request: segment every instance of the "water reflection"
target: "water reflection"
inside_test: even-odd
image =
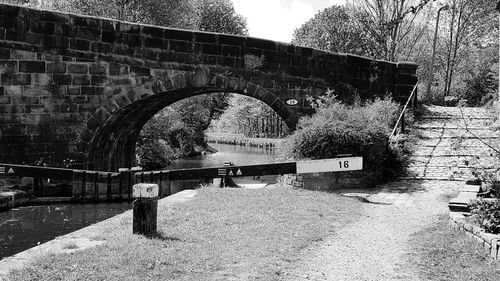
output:
[[[86,205],[78,204],[22,207],[5,212],[0,212],[0,259],[9,256],[53,239],[58,236],[66,234],[82,228],[89,225],[106,219],[123,212],[131,208],[131,202],[115,203],[91,204]]]
[[[217,153],[179,159],[172,162],[170,166],[166,167],[166,169],[172,169],[195,168],[206,167],[223,166],[225,161],[232,161],[236,165],[246,165],[264,163],[270,163],[274,162],[275,155],[275,151],[274,149],[245,146],[239,146],[223,144],[216,144],[212,143],[209,145],[218,150]]]

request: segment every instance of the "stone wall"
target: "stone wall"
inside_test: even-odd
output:
[[[392,94],[397,101],[404,102],[416,81],[416,64],[387,62],[346,54],[336,54],[257,38],[158,27],[0,4],[0,162],[33,164],[39,161],[54,166],[72,165],[97,169],[114,170],[132,165],[136,139],[144,123],[162,108],[187,97],[212,92],[232,92],[254,97],[266,103],[280,115],[290,128],[294,128],[300,116],[312,112],[306,97],[322,95],[328,89],[336,89],[340,99],[351,100],[355,91],[363,98]],[[290,98],[299,101],[294,105],[286,103]]]
[[[285,185],[291,186],[295,188],[302,188],[310,190],[328,191],[332,191],[347,188],[356,188],[373,187],[376,183],[368,181],[367,173],[364,171],[350,171],[352,172],[332,173],[320,173],[298,174],[285,175],[281,177],[280,182]]]

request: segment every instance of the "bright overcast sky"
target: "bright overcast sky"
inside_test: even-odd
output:
[[[315,15],[318,11],[335,4],[340,5],[344,4],[346,0],[232,0],[237,13],[242,15],[247,18],[247,24],[250,36],[254,37],[270,39],[275,41],[290,42],[292,38],[293,31]]]

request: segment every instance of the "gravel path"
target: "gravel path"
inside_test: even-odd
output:
[[[375,192],[363,194],[358,191],[345,195],[356,196],[369,201],[387,204],[364,204],[364,215],[356,222],[338,230],[334,235],[304,250],[303,257],[292,271],[288,272],[289,280],[419,280],[408,254],[413,251],[408,242],[413,234],[434,223],[440,215],[447,212],[447,197],[464,185],[463,181],[445,181],[470,178],[471,168],[464,162],[472,155],[489,155],[488,148],[465,129],[464,118],[468,127],[477,136],[486,136],[493,141],[500,137],[488,129],[493,119],[492,113],[483,108],[456,108],[436,106],[427,106],[424,115],[411,127],[422,137],[415,146],[417,148],[410,160],[408,169],[410,172],[404,180],[383,185]],[[462,141],[460,149],[453,149],[453,143],[458,140]],[[481,157],[487,163],[492,162],[486,157]]]
[[[460,187],[461,183],[446,181],[401,181],[387,184],[374,194],[357,194],[373,202],[383,203],[381,204],[364,203],[364,216],[358,221],[339,230],[332,236],[304,250],[303,258],[298,261],[294,270],[288,273],[287,280],[419,280],[408,259],[407,253],[412,250],[408,242],[412,234],[422,229],[437,219],[439,214],[444,214],[447,210],[445,196],[450,195]]]

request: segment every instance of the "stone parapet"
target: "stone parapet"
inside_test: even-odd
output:
[[[404,103],[416,82],[416,64],[406,62],[396,63],[347,54],[334,53],[251,37],[167,28],[16,6],[0,3],[0,161],[7,158],[15,163],[28,163],[43,162],[51,166],[62,166],[69,159],[74,167],[115,171],[119,168],[133,166],[135,157],[135,142],[142,127],[155,113],[174,102],[197,95],[218,92],[230,92],[254,97],[270,106],[283,120],[290,129],[294,129],[300,117],[313,112],[307,96],[318,97],[331,88],[340,99],[350,101],[356,96],[366,99],[392,94],[396,101]]]

